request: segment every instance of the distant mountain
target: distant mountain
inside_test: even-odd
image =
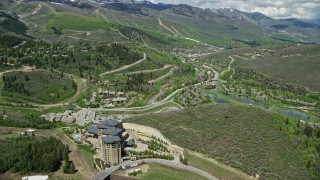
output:
[[[146,1],[124,0],[39,0],[39,1],[48,3],[48,6],[56,6],[48,11],[68,12],[94,17],[102,17],[111,23],[151,32],[155,32],[168,36],[173,36],[198,41],[209,44],[225,44],[233,41],[248,42],[255,44],[264,43],[274,41],[288,41],[300,43],[304,43],[313,42],[320,43],[320,26],[318,25],[295,19],[284,19],[280,20],[271,18],[261,13],[251,13],[243,12],[239,10],[231,8],[211,9],[205,9],[182,4],[178,5],[168,4],[157,4]],[[8,10],[12,10],[19,14],[18,8],[5,8]],[[25,0],[24,3],[35,3],[35,0]],[[60,6],[51,4],[51,2],[59,3]],[[81,7],[81,12],[75,9]],[[19,6],[24,6],[21,2]],[[38,18],[33,17],[34,21]],[[11,0],[4,0],[9,2]]]
[[[302,19],[302,21],[306,22],[320,25],[320,19]]]

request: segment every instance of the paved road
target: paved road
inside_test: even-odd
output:
[[[154,104],[157,99],[164,93],[163,89],[160,89],[159,93],[158,93],[152,97],[149,101],[149,104]]]
[[[164,75],[152,80],[148,81],[149,84],[155,83],[165,79],[173,75],[174,71],[175,71],[179,68],[176,66],[173,67],[175,68],[170,69],[169,72]]]
[[[147,73],[159,71],[172,67],[174,65],[168,64],[167,63],[164,67],[156,69],[152,69],[144,70],[136,71],[125,73],[124,74],[132,75],[133,74]]]
[[[105,72],[100,74],[100,76],[102,76],[110,74],[121,71],[136,65],[146,60],[146,53],[144,53],[144,55],[143,59],[141,59],[131,64],[123,66],[117,69]]]
[[[119,111],[136,112],[143,111],[152,109],[156,107],[158,107],[167,103],[170,102],[171,98],[172,98],[177,94],[187,87],[183,87],[185,88],[178,89],[176,90],[172,93],[162,100],[148,105],[139,107],[125,108],[116,108],[112,109],[98,108],[90,108],[91,110],[98,111]],[[196,86],[200,84],[200,83],[196,84],[194,85]]]
[[[158,163],[167,166],[191,172],[199,175],[211,180],[217,180],[217,178],[211,175],[206,172],[191,166],[186,165],[179,163],[167,160],[159,159],[144,159],[142,160],[132,161],[128,161],[121,164],[101,171],[93,177],[92,176],[91,180],[102,180],[109,176],[110,174],[111,173],[116,170],[121,166],[129,165],[135,163],[140,163],[144,162],[149,163]]]
[[[211,70],[213,73],[214,71],[215,76],[214,74],[214,79],[211,79],[215,81],[219,80],[219,76],[220,76],[218,72],[216,70],[209,66],[205,65],[202,66],[204,67]]]

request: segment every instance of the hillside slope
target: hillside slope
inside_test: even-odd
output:
[[[98,21],[91,18],[96,18],[109,23],[138,29],[159,34],[174,38],[179,39],[187,40],[201,44],[222,45],[226,45],[235,41],[251,45],[258,45],[272,43],[279,41],[287,41],[303,43],[314,42],[319,42],[320,26],[292,19],[286,20],[276,20],[259,13],[247,13],[234,9],[220,9],[216,10],[199,8],[186,5],[155,4],[147,2],[98,1],[99,3],[104,2],[109,2],[104,4],[99,4],[92,1],[81,1],[82,3],[73,3],[69,1],[55,0],[45,0],[41,1],[28,1],[6,7],[6,11],[12,11],[24,18],[22,19],[36,32],[35,37],[38,34],[45,39],[51,38],[46,36],[41,36],[41,31],[49,31],[42,16],[44,15],[48,18],[55,18],[45,14],[54,12],[74,14],[89,17],[91,21]],[[81,39],[90,39],[97,40],[104,36],[120,36],[113,32],[93,31],[92,36],[100,36],[95,38],[88,35]],[[72,35],[72,38],[76,38],[80,39],[82,37]],[[89,29],[76,29],[84,31]],[[68,32],[62,32],[62,34],[68,34]]]
[[[258,175],[263,179],[310,179],[310,175],[307,169],[297,142],[286,135],[278,126],[282,122],[282,118],[274,116],[270,112],[257,109],[248,106],[230,105],[202,106],[190,109],[131,118],[125,121],[153,127],[158,129],[168,138],[178,145],[191,150],[205,154],[221,162],[241,170],[249,175],[254,176]]]

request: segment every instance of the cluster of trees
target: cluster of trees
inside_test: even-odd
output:
[[[1,118],[3,117],[1,113],[0,115],[0,126],[11,127],[28,128],[45,129],[50,129],[61,126],[61,124],[51,122],[36,118],[31,118],[13,119],[5,119]]]
[[[300,119],[299,121],[298,119],[296,124],[292,123],[288,117],[285,122],[285,126],[286,132],[290,134],[294,133],[294,137],[299,144],[299,146],[298,146],[301,150],[306,163],[306,165],[310,172],[314,175],[314,179],[319,179],[320,175],[320,129],[316,127],[315,123],[303,123]]]
[[[0,47],[13,47],[22,43],[23,41],[24,40],[16,36],[8,35],[0,35],[0,43],[1,41]]]
[[[128,64],[132,63],[143,57],[142,53],[133,50],[125,46],[118,44],[114,44],[110,45],[106,44],[84,43],[79,43],[72,47],[65,44],[57,44],[51,45],[41,41],[30,43],[28,40],[25,45],[15,48],[4,46],[0,46],[0,55],[11,61],[12,59],[12,64],[34,66],[38,68],[47,69],[70,70],[70,73],[85,75],[88,73],[96,72],[100,73],[106,70],[119,67]],[[17,40],[14,44],[21,41]],[[7,40],[2,42],[8,42]]]
[[[154,140],[152,140],[147,143],[148,144],[148,148],[155,151],[170,152],[166,146],[161,143],[158,142]]]
[[[44,137],[26,136],[22,136],[18,138],[12,138],[0,140],[0,150],[1,154],[0,159],[1,164],[0,169],[0,174],[10,170],[14,173],[19,172],[23,174],[30,172],[41,173],[45,173],[57,171],[61,165],[61,161],[68,161],[69,148],[58,140],[51,137],[49,138]]]
[[[256,72],[253,70],[245,68],[241,68],[239,67],[235,69],[235,73],[233,76],[234,79],[238,81],[245,80],[244,84],[249,86],[256,87],[260,87],[260,88],[276,90],[291,92],[295,94],[304,95],[308,92],[307,91],[305,87],[297,87],[291,84],[283,82],[277,81],[260,73]],[[254,83],[253,81],[249,80],[254,80]]]
[[[29,96],[30,94],[30,92],[29,91],[25,89],[25,85],[24,83],[20,83],[16,82],[17,78],[16,75],[12,75],[14,76],[3,76],[3,81],[4,83],[3,90],[10,92],[15,92],[23,94]],[[27,81],[29,81],[30,80],[28,76],[24,79]]]

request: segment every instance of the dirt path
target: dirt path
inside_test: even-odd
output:
[[[91,41],[97,42],[94,40],[85,38],[81,38],[72,36],[66,36],[66,37],[78,40],[82,40]]]
[[[158,22],[160,26],[172,33],[174,36],[182,38],[188,40],[204,45],[208,45],[205,43],[203,43],[197,40],[187,37],[183,36],[175,27],[171,26],[171,28],[165,25],[160,18],[158,18]]]
[[[119,68],[114,70],[108,71],[105,72],[100,74],[100,76],[103,76],[114,73],[124,70],[136,65],[141,63],[142,62],[146,60],[146,53],[144,53],[144,55],[143,59],[141,59],[131,64],[127,65],[125,65]]]
[[[5,74],[7,73],[20,71],[25,72],[30,72],[35,69],[33,67],[25,66],[21,67],[23,68],[15,69],[8,70],[1,72],[0,73],[0,78]]]
[[[129,38],[124,35],[117,29],[116,32],[125,39],[127,40],[131,40]]]
[[[146,73],[155,72],[167,69],[168,68],[173,67],[173,65],[167,64],[162,68],[156,69],[147,70],[135,71],[126,73],[124,74],[130,75],[135,74]]]
[[[37,13],[42,7],[43,6],[39,4],[37,8],[32,12],[33,15]]]
[[[45,6],[50,9],[50,10],[55,12],[56,11],[55,8],[54,8],[46,3],[47,2],[42,2],[44,3],[39,3],[44,6]]]
[[[230,64],[229,64],[227,69],[221,72],[221,76],[222,76],[228,71],[231,69],[231,66],[234,62],[234,58],[231,56],[228,57],[232,59],[231,60]]]
[[[180,33],[174,26],[170,26],[175,33],[182,37],[186,37]]]
[[[158,22],[161,27],[162,27],[173,34],[174,36],[178,36],[178,34],[172,30],[172,29],[167,26],[163,24],[162,20],[159,18],[158,17]]]
[[[102,17],[103,19],[109,23],[110,23],[109,19],[103,14],[100,12],[101,8],[99,6],[99,8],[95,10],[95,12],[97,15]]]
[[[54,130],[36,130],[35,133],[36,137],[37,136],[54,137],[60,140],[63,144],[67,144],[69,147],[70,151],[69,156],[70,160],[74,162],[76,168],[82,176],[88,179],[93,176],[94,176],[97,171],[90,167],[87,163],[87,162],[80,152],[76,144],[61,132]],[[7,130],[11,130],[18,133],[26,130],[29,128],[18,128],[4,127],[0,127],[0,130],[6,129]]]
[[[170,69],[170,71],[164,75],[157,78],[153,80],[149,80],[148,83],[150,84],[158,82],[169,77],[173,75],[174,71],[175,71],[179,68],[176,66],[173,67],[175,68]]]

